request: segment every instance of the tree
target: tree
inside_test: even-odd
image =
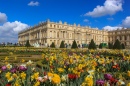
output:
[[[51,48],[55,48],[55,45],[53,41],[52,44],[50,46]]]
[[[29,42],[29,40],[27,40],[25,46],[26,47],[30,47],[31,46]]]
[[[121,49],[121,45],[119,40],[117,38],[113,46],[113,49]]]
[[[95,44],[93,39],[92,39],[88,47],[88,49],[96,49],[96,44]]]
[[[125,49],[125,46],[123,42],[121,45],[122,49]]]
[[[72,44],[72,47],[70,48],[78,48],[76,41],[74,40]]]
[[[111,49],[113,49],[113,44],[109,42],[108,44],[108,48]]]
[[[64,41],[61,41],[60,48],[65,48],[65,46]]]
[[[103,45],[102,47],[102,43],[100,43],[99,48],[100,49],[102,49]]]

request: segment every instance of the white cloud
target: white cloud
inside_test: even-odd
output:
[[[7,21],[7,17],[5,13],[1,13],[0,11],[0,24],[6,22]]]
[[[112,31],[113,30],[122,29],[122,27],[118,26],[109,26],[109,25],[102,28],[105,30]]]
[[[21,21],[16,21],[14,22],[7,22],[0,26],[0,42],[17,42],[18,36],[18,32],[22,30],[24,30],[24,29],[29,27],[27,24],[23,23],[19,22]]]
[[[0,11],[0,43],[3,42],[17,42],[18,36],[18,32],[25,29],[29,27],[28,25],[19,21],[10,22],[8,21],[7,23],[7,17],[5,13],[1,13]]]
[[[20,22],[21,21],[16,21],[14,22],[8,22],[4,23],[1,27],[0,25],[0,32],[4,32],[13,31],[15,33],[17,33],[22,30],[28,27],[28,25]]]
[[[30,6],[38,6],[39,4],[39,2],[35,1],[37,2],[31,1],[31,2],[27,4]]]
[[[89,20],[88,19],[84,19],[84,22],[89,22]]]
[[[99,17],[107,15],[114,15],[116,12],[121,11],[123,10],[122,5],[122,0],[106,0],[103,6],[98,5],[96,8],[94,8],[92,12],[88,12],[84,15],[86,16]]]
[[[122,22],[122,26],[125,27],[126,27],[130,28],[130,16],[127,16]]]
[[[130,16],[128,16],[121,22],[123,23],[119,25],[121,26],[109,26],[109,25],[102,28],[105,30],[111,31],[114,30],[120,29],[125,28],[123,29],[130,28]]]

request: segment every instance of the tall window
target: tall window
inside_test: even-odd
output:
[[[49,26],[52,27],[52,24]]]
[[[59,38],[59,32],[57,32],[57,38]]]
[[[120,35],[120,40],[122,40],[122,37]]]
[[[126,35],[125,37],[124,35],[125,39],[126,41],[127,39]]]

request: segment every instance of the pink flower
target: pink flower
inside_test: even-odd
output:
[[[1,69],[3,71],[4,71],[8,68],[6,66],[2,66]]]
[[[27,67],[23,66],[19,66],[18,69],[20,71],[26,71],[27,69]]]
[[[112,77],[112,75],[110,74],[104,74],[104,78],[107,80],[110,80]]]

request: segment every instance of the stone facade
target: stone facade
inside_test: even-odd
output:
[[[127,48],[130,48],[130,29],[126,28],[128,29],[121,28],[123,29],[112,30],[114,31],[108,31],[108,40],[110,43],[114,43],[116,39],[120,40],[121,43],[124,43]]]
[[[27,40],[29,40],[31,45],[35,44],[36,43],[40,44],[42,46],[46,45],[47,46],[51,44],[53,41],[57,47],[60,46],[61,41],[63,40],[68,45],[72,45],[73,40],[76,40],[77,44],[89,44],[89,42],[90,42],[92,38],[96,44],[97,45],[99,45],[101,43],[108,43],[108,32],[110,35],[110,32],[103,30],[98,30],[97,28],[85,27],[80,26],[79,23],[77,26],[76,24],[72,25],[67,24],[66,22],[62,23],[62,21],[57,22],[59,23],[53,22],[51,22],[50,20],[46,20],[48,21],[40,23],[39,24],[33,27],[31,27],[27,29],[20,32],[19,31],[18,38],[18,43],[23,45],[25,44]]]

